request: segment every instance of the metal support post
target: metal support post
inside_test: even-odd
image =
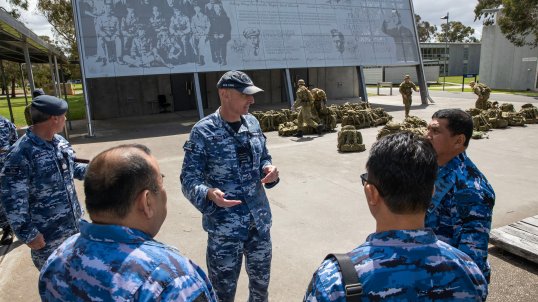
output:
[[[200,120],[201,119],[205,116],[204,113],[202,101],[201,91],[200,87],[199,74],[200,73],[196,72],[194,74],[195,87],[195,91],[199,116]]]

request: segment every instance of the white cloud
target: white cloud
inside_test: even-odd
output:
[[[43,15],[43,14],[38,11],[37,6],[37,0],[29,0],[29,6],[28,11],[26,11],[19,9],[21,16],[19,19],[25,26],[39,36],[45,35],[53,38],[52,30],[51,26]],[[10,8],[10,5],[8,5],[6,0],[0,0],[0,6],[7,8]]]
[[[440,0],[436,1],[426,0],[413,0],[413,4],[415,13],[421,16],[421,19],[435,25],[440,29],[440,24],[447,21],[439,19],[449,13],[449,21],[459,21],[466,26],[470,26],[475,29],[474,36],[480,39],[482,31],[482,21],[474,21],[474,8],[479,2],[475,0]]]

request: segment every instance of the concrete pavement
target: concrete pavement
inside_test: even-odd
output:
[[[380,127],[361,130],[368,152],[346,154],[337,152],[336,132],[318,136],[306,136],[302,139],[281,137],[275,132],[267,133],[269,150],[280,171],[281,183],[268,191],[273,214],[273,262],[270,293],[271,301],[300,301],[313,272],[328,252],[347,252],[362,243],[368,234],[374,231],[375,225],[367,207],[358,175],[363,172],[369,149]],[[97,137],[84,138],[85,126],[83,122],[75,122],[71,140],[79,157],[88,158],[109,147],[124,143],[141,143],[150,147],[157,158],[164,174],[169,203],[168,217],[156,239],[177,247],[186,255],[205,268],[206,235],[201,226],[201,216],[182,195],[179,183],[179,173],[183,158],[182,147],[197,116],[196,111],[95,122]],[[492,183],[497,196],[492,226],[498,227],[538,213],[538,187],[535,179],[538,156],[538,124],[522,128],[517,127],[489,132],[489,139],[472,140],[468,152],[471,157]],[[491,247],[490,258],[492,273],[489,301],[533,301],[538,295],[538,265]],[[0,262],[0,301],[38,301],[37,284],[38,273],[31,263],[28,248],[16,241]],[[473,106],[475,98],[471,93],[431,92],[435,104],[419,105],[417,94],[411,113],[426,120],[438,109],[454,107],[465,109]],[[399,95],[389,96],[370,96],[372,106],[382,106],[397,120],[403,120],[403,106]],[[493,94],[492,100],[508,98],[519,109],[522,104],[531,102],[538,106],[538,100],[530,97]],[[236,301],[246,301],[248,294],[248,281],[244,270],[241,274]],[[84,200],[82,183],[77,181],[77,189],[80,200]],[[253,105],[251,111],[260,109]]]

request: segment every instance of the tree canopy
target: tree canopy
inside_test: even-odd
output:
[[[510,0],[478,0],[478,4],[475,8],[475,20],[484,19],[484,25],[490,25],[495,23],[495,13],[487,9],[496,9],[500,8],[500,13],[497,17],[498,24],[502,32],[510,42],[517,46],[523,46],[527,45],[533,47],[538,47],[538,0],[520,0],[516,1]]]
[[[441,32],[436,33],[436,37],[439,42],[445,42],[448,38],[448,42],[478,42],[477,38],[473,36],[474,32],[473,28],[469,26],[466,26],[459,21],[452,21],[447,24],[445,23],[441,24]]]
[[[71,0],[37,0],[37,7],[39,11],[47,20],[51,25],[53,30],[54,40],[48,40],[53,44],[63,50],[67,54],[70,59],[77,59],[78,57],[72,9]],[[7,11],[16,18],[20,17],[19,9],[28,10],[29,6],[28,0],[7,0],[7,1],[13,9]]]
[[[435,36],[436,31],[437,33],[437,26],[431,24],[427,21],[422,21],[420,15],[416,14],[415,15],[415,20],[417,27],[418,35],[420,43],[421,42],[430,42]]]

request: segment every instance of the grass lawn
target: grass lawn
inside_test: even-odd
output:
[[[72,96],[68,96],[69,111],[67,116],[69,120],[77,120],[85,118],[85,106],[84,101],[83,94],[79,94]],[[10,98],[11,103],[16,127],[22,127],[26,126],[24,115],[24,109],[26,105],[24,97],[19,97],[15,98]],[[10,115],[6,97],[4,96],[0,96],[0,114],[10,120]],[[77,87],[77,89],[81,89],[81,87]],[[27,101],[31,101],[30,97]]]

